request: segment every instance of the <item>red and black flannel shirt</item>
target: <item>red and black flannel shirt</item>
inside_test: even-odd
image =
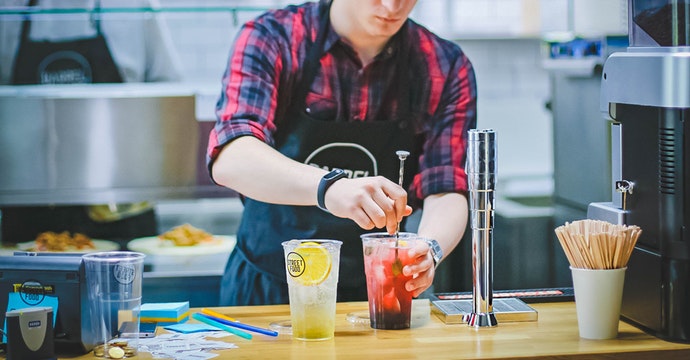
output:
[[[304,4],[270,11],[245,24],[239,32],[233,46],[222,82],[223,87],[216,109],[218,121],[210,134],[208,152],[208,165],[209,169],[223,146],[237,137],[250,135],[272,145],[274,132],[284,121],[291,121],[285,115],[293,94],[298,75],[307,55],[306,45],[315,39],[319,31],[318,2]],[[423,80],[419,92],[423,105],[417,120],[416,129],[426,134],[419,163],[419,173],[415,174],[410,191],[411,198],[422,199],[429,195],[447,192],[467,192],[467,183],[465,169],[467,130],[476,126],[476,87],[473,67],[458,45],[440,38],[410,19],[401,31],[408,31],[408,39],[413,42],[411,53],[424,60],[413,70]],[[400,44],[394,42],[400,38],[395,36],[371,64],[363,67],[352,47],[343,42],[331,27],[328,31],[318,73],[307,96],[306,105],[311,116],[325,120],[372,121],[380,114],[394,115],[395,104],[384,102],[384,89],[397,75],[393,69]]]

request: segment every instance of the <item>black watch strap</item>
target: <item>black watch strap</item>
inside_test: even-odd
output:
[[[337,168],[333,168],[330,172],[323,176],[319,184],[317,194],[317,204],[320,209],[327,211],[325,204],[325,194],[328,189],[334,182],[347,176],[344,170]]]

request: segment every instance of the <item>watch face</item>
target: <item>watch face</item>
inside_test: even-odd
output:
[[[339,179],[347,177],[347,173],[343,170],[335,167],[332,171],[323,176],[319,184],[317,192],[317,206],[323,210],[327,211],[325,204],[325,193],[330,186]]]
[[[437,241],[433,239],[429,239],[428,241],[432,254],[433,257],[436,262],[440,261],[443,256],[441,247]]]
[[[345,174],[343,170],[341,169],[334,169],[323,178],[328,181],[329,180],[336,179],[344,175]]]

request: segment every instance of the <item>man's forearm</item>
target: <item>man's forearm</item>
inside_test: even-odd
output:
[[[326,171],[318,168],[297,162],[283,155],[260,140],[250,136],[244,136],[234,140],[225,147],[218,156],[212,167],[212,174],[215,181],[219,184],[225,186],[253,199],[270,203],[292,205],[315,205],[317,187],[320,180]]]
[[[419,235],[437,240],[442,248],[445,257],[458,245],[466,229],[468,217],[468,204],[465,196],[457,193],[444,193],[446,194],[431,195],[424,200],[424,207],[418,231]]]

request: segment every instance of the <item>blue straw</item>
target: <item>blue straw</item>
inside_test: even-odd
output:
[[[251,331],[270,336],[278,336],[278,332],[257,327],[238,322],[235,322],[216,317],[206,314],[201,313],[200,315],[205,317],[211,320],[230,326],[249,331]]]
[[[228,325],[233,326],[247,330],[270,336],[278,336],[278,332],[269,330],[263,328],[245,324],[240,323],[239,321],[233,318],[223,314],[219,313],[207,308],[205,308],[200,312],[204,315],[210,318],[221,322]]]
[[[241,330],[227,326],[213,319],[209,318],[205,315],[198,313],[192,313],[192,317],[197,320],[204,323],[226,331],[233,334],[241,337],[247,339],[252,340],[252,335]]]

